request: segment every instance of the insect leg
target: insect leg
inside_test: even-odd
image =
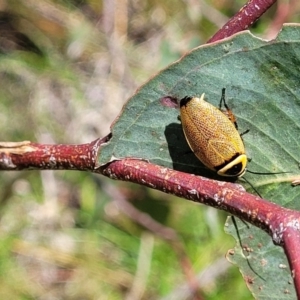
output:
[[[228,119],[232,122],[237,130],[238,130],[238,127],[235,116],[232,111],[227,104],[225,100],[225,88],[222,88],[222,93],[220,101],[219,108],[226,116],[227,114]],[[222,102],[224,106],[226,110],[227,111],[222,110]]]

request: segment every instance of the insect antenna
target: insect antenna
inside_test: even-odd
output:
[[[272,172],[274,173],[270,172],[258,172],[252,171],[248,169],[245,171],[248,172],[252,174],[263,175],[285,174],[290,173],[292,172]],[[257,194],[261,199],[263,197],[260,194],[250,181],[244,177],[243,178],[252,188]]]
[[[256,193],[260,198],[262,198],[261,194],[260,194],[250,181],[248,180],[244,177],[241,179],[244,179],[251,187]]]
[[[290,172],[272,172],[274,173],[270,172],[258,172],[252,171],[248,169],[245,171],[248,172],[252,174],[263,175],[270,175],[283,174],[292,173]]]

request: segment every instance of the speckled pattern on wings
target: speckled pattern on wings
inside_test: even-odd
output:
[[[229,161],[231,161],[234,156],[245,153],[244,145],[240,135],[233,124],[225,114],[211,104],[205,101],[201,98],[193,98],[193,101],[189,101],[181,107],[181,119],[184,133],[190,147],[197,157],[209,168],[214,170],[219,166]]]

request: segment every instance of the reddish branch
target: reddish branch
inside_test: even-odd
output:
[[[283,238],[284,233],[287,228],[291,228],[297,232],[300,228],[300,212],[295,211],[281,207],[266,200],[245,192],[241,186],[233,183],[223,182],[218,181],[177,171],[136,159],[127,159],[117,160],[100,167],[97,164],[97,157],[101,145],[109,140],[109,136],[96,140],[88,144],[78,145],[49,145],[27,142],[11,143],[0,143],[0,170],[11,170],[36,169],[43,170],[47,169],[56,170],[58,169],[90,171],[102,174],[113,179],[133,182],[190,200],[214,207],[228,212],[239,217],[260,228],[267,232],[272,238],[275,244],[282,245],[286,244],[287,240]],[[290,231],[290,236],[294,233]]]
[[[208,43],[211,43],[220,40],[247,29],[267,11],[277,0],[250,0],[241,8],[239,12],[230,19],[213,37],[208,40]]]
[[[88,144],[78,145],[52,145],[33,143],[28,141],[18,142],[0,142],[0,170],[15,170],[34,169],[45,170],[49,169],[54,170],[80,170],[82,171],[87,170],[92,171],[95,167],[99,146],[109,140],[109,136],[107,136],[101,139],[98,139]]]
[[[283,247],[288,258],[298,298],[300,300],[300,254],[299,250],[300,238],[300,212],[284,208],[261,198],[245,192],[241,186],[237,184],[217,181],[181,172],[138,160],[130,159],[123,159],[125,160],[115,161],[95,171],[114,179],[133,182],[193,201],[214,207],[230,213],[262,229],[270,235],[274,243]]]
[[[46,169],[57,170],[57,169],[91,171],[96,173],[100,173],[113,179],[128,181],[133,182],[190,200],[214,207],[228,212],[241,218],[269,233],[275,244],[284,245],[284,241],[283,234],[287,227],[292,228],[297,231],[300,227],[300,212],[295,211],[283,208],[244,191],[241,186],[233,183],[222,182],[177,171],[136,159],[127,159],[117,160],[100,167],[97,164],[97,157],[101,145],[109,140],[109,136],[96,140],[88,144],[78,145],[47,145],[28,142],[12,143],[0,143],[0,170],[12,170],[35,169],[44,170]]]
[[[132,159],[126,159],[115,161],[94,171],[114,179],[133,182],[190,200],[220,209],[238,217],[262,229],[270,235],[275,244],[283,246],[290,264],[298,298],[300,300],[300,258],[299,254],[300,234],[300,212],[284,208],[280,206],[246,192],[238,185],[231,183],[217,181],[181,172],[138,160]]]
[[[299,279],[300,275],[300,258],[299,251],[300,239],[299,220],[295,219],[294,220],[290,220],[290,221],[289,225],[293,225],[291,226],[285,226],[284,222],[283,225],[285,229],[282,239],[284,247],[284,250],[288,259],[292,274],[297,294],[297,299],[300,299],[300,295],[299,291],[300,287]]]
[[[138,183],[173,195],[207,205],[220,209],[238,217],[266,231],[272,238],[275,244],[284,245],[283,235],[287,227],[297,231],[300,227],[300,212],[284,208],[261,198],[248,193],[238,184],[217,181],[203,177],[197,176],[152,164],[144,161],[132,159],[122,159],[124,160],[115,161],[95,171],[114,179]]]
[[[284,208],[246,192],[241,186],[233,183],[221,182],[181,172],[135,159],[129,159],[117,160],[100,167],[97,164],[97,156],[101,145],[109,140],[109,136],[87,144],[81,145],[47,145],[27,142],[15,143],[0,143],[0,170],[45,169],[86,170],[105,175],[113,179],[122,180],[136,183],[187,199],[223,210],[244,220],[262,229],[271,236],[275,244],[283,246],[290,264],[298,296],[300,289],[300,259],[298,247],[300,243],[300,212]]]

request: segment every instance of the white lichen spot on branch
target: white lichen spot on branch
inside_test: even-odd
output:
[[[282,222],[277,226],[278,227],[273,229],[271,225],[269,226],[270,230],[272,233],[272,238],[274,243],[278,245],[282,244],[283,239],[283,235],[285,230],[284,224]]]
[[[300,223],[298,219],[295,219],[291,220],[291,221],[287,223],[287,227],[290,227],[294,229],[299,231],[300,229]]]
[[[11,159],[11,157],[4,155],[5,156],[1,158],[0,161],[0,166],[5,168],[6,169],[12,169],[12,170],[16,168],[16,167],[15,163],[14,165]]]
[[[214,199],[217,205],[221,205],[224,201],[224,197],[219,195],[219,193],[217,193],[213,195],[213,199]]]
[[[258,10],[260,10],[260,7],[256,4],[255,3],[255,8]]]

